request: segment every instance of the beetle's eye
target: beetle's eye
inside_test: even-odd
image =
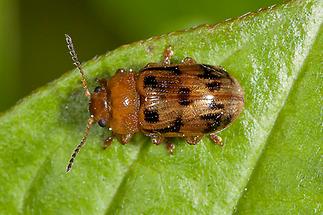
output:
[[[99,86],[97,86],[94,91],[95,92],[97,93],[101,91],[101,87]]]
[[[106,127],[106,121],[104,119],[100,119],[98,122],[99,126],[102,127]]]

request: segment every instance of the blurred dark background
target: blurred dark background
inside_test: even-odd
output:
[[[153,36],[206,23],[212,24],[231,17],[236,17],[250,11],[255,11],[259,8],[282,2],[284,0],[232,0],[228,1],[212,0],[201,0],[197,1],[191,0],[182,1],[166,0],[160,1],[138,0],[126,0],[122,1],[104,0],[58,0],[54,1],[44,0],[0,0],[0,112],[4,111],[15,104],[18,100],[44,84],[57,78],[69,70],[73,68],[65,46],[64,33],[72,35],[80,57],[81,61],[86,61],[96,55],[100,55],[121,45]]]

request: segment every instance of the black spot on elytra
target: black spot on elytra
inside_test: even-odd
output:
[[[227,72],[219,67],[217,68],[213,67],[209,65],[204,64],[200,64],[201,68],[203,72],[203,73],[198,75],[199,78],[214,80],[229,76]]]
[[[208,104],[208,108],[214,110],[223,109],[224,107],[225,106],[221,103],[216,103],[215,100],[213,100]]]
[[[158,83],[155,76],[145,76],[144,79],[144,88],[150,87],[151,88],[156,88]]]
[[[143,69],[142,71],[164,71],[173,73],[175,75],[180,75],[182,73],[178,66],[162,66],[158,67],[148,67]]]
[[[211,91],[216,91],[220,89],[221,87],[221,83],[217,82],[210,82],[212,83],[208,83],[206,84],[207,88]]]
[[[199,117],[203,120],[208,121],[214,120],[212,121],[219,121],[219,119],[221,119],[222,114],[220,113],[212,113],[208,114],[202,115]]]
[[[190,93],[190,89],[186,87],[183,87],[179,89],[178,92],[178,101],[180,105],[185,106],[189,105],[192,101],[189,99]]]
[[[154,110],[149,110],[145,109],[144,112],[144,118],[146,122],[151,123],[155,123],[159,121],[159,116],[158,111]]]
[[[220,126],[222,125],[221,120],[222,114],[220,113],[216,113],[214,114],[210,114],[202,115],[200,118],[205,121],[207,121],[207,126],[204,130],[205,133],[207,133],[211,132],[215,130]]]
[[[156,129],[155,131],[162,133],[177,132],[179,132],[182,126],[183,126],[182,119],[181,117],[177,117],[176,120],[171,123],[171,125],[161,129]]]

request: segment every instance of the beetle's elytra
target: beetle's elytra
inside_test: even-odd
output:
[[[221,144],[221,139],[215,134],[223,129],[236,119],[242,110],[244,103],[243,91],[238,82],[221,67],[202,64],[197,64],[192,58],[186,58],[179,64],[172,64],[170,60],[173,53],[170,47],[165,49],[162,64],[149,64],[137,73],[121,69],[110,79],[102,79],[98,81],[99,85],[92,94],[89,92],[82,68],[77,56],[70,36],[65,35],[68,47],[74,64],[79,70],[81,74],[83,86],[90,101],[89,106],[90,115],[84,136],[81,142],[74,151],[67,167],[68,172],[71,168],[74,160],[80,149],[84,145],[91,126],[96,122],[101,126],[111,129],[113,134],[104,141],[104,147],[109,146],[115,137],[123,144],[127,144],[135,133],[141,132],[150,137],[154,144],[160,144],[172,137],[182,137],[190,144],[197,144],[206,133],[210,133],[210,137],[216,144]],[[172,152],[174,145],[168,143],[168,149]]]

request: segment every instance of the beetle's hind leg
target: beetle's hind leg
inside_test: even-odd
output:
[[[175,144],[169,141],[168,141],[164,144],[166,144],[166,148],[168,152],[168,153],[172,155],[174,153],[175,149]]]
[[[222,138],[216,135],[216,133],[212,133],[209,135],[211,140],[216,144],[220,146],[223,146]]]

